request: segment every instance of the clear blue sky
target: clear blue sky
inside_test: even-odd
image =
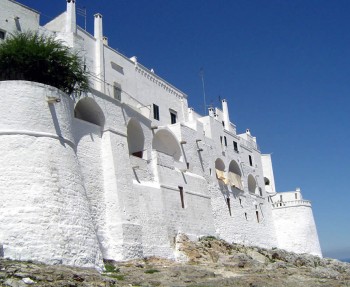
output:
[[[248,127],[257,138],[262,153],[272,153],[276,183],[278,191],[286,191],[301,187],[304,198],[312,200],[314,214],[324,255],[337,258],[350,258],[350,158],[348,150],[350,143],[350,0],[295,0],[291,1],[277,0],[175,0],[101,0],[97,1],[77,0],[77,7],[87,6],[88,16],[88,30],[92,32],[93,14],[99,12],[104,16],[104,33],[109,39],[109,45],[130,57],[136,55],[140,62],[189,95],[189,104],[197,111],[203,113],[202,85],[199,76],[200,67],[204,67],[207,102],[217,105],[219,96],[229,101],[231,121],[236,124],[240,133]],[[66,0],[48,1],[18,0],[42,13],[41,20],[45,22],[65,10]],[[83,19],[79,17],[79,23],[83,26]]]

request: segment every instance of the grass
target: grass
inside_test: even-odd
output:
[[[149,269],[143,272],[147,274],[151,274],[155,273],[160,272],[159,270],[155,269]]]
[[[107,263],[106,262],[104,266],[105,268],[105,272],[108,273],[118,273],[120,271],[118,267],[117,269],[113,264]]]

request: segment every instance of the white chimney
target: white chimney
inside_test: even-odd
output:
[[[103,53],[104,46],[102,20],[102,15],[100,14],[95,14],[94,17],[94,36],[96,40],[95,45],[95,72],[98,79],[95,82],[96,85],[95,88],[100,91],[105,92],[104,89],[105,85],[104,84],[105,79],[104,72],[104,60]]]
[[[222,101],[223,118],[225,131],[226,130],[228,130],[229,132],[230,124],[229,114],[227,102],[224,98]]]
[[[71,33],[76,33],[77,26],[76,25],[76,9],[75,0],[67,0],[67,4],[66,19],[66,32]]]
[[[209,110],[209,115],[210,117],[214,117],[214,108],[211,107],[207,110]]]
[[[102,15],[98,13],[94,15],[94,37],[98,40],[103,40],[103,34],[102,19]]]
[[[194,109],[193,108],[189,108],[188,110],[189,116],[189,121],[193,121],[194,120],[194,116],[193,115]]]

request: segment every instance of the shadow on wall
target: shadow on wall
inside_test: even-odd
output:
[[[82,120],[86,121],[99,126],[103,128],[105,123],[105,117],[103,112],[99,105],[96,103],[94,99],[87,97],[84,98],[80,100],[79,100],[75,107],[74,114],[75,117]]]

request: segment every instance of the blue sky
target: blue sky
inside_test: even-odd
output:
[[[350,32],[350,1],[298,0],[291,1],[273,0],[178,0],[174,1],[162,0],[101,0],[97,1],[77,0],[77,7],[87,7],[88,19],[88,30],[92,32],[93,14],[99,12],[104,16],[104,33],[109,39],[109,45],[130,57],[136,55],[141,63],[189,95],[189,104],[198,112],[203,113],[203,93],[199,75],[200,67],[204,68],[207,103],[219,106],[219,97],[228,99],[230,110],[231,121],[235,123],[240,133],[248,127],[257,139],[262,153],[272,153],[276,183],[278,191],[288,191],[300,187],[305,198],[311,200],[324,256],[339,258],[350,258],[350,168],[350,158],[348,150],[350,143]],[[65,10],[65,0],[53,1],[18,0],[22,3],[42,12],[41,20],[45,22]],[[83,26],[83,19],[79,18],[79,23]]]

